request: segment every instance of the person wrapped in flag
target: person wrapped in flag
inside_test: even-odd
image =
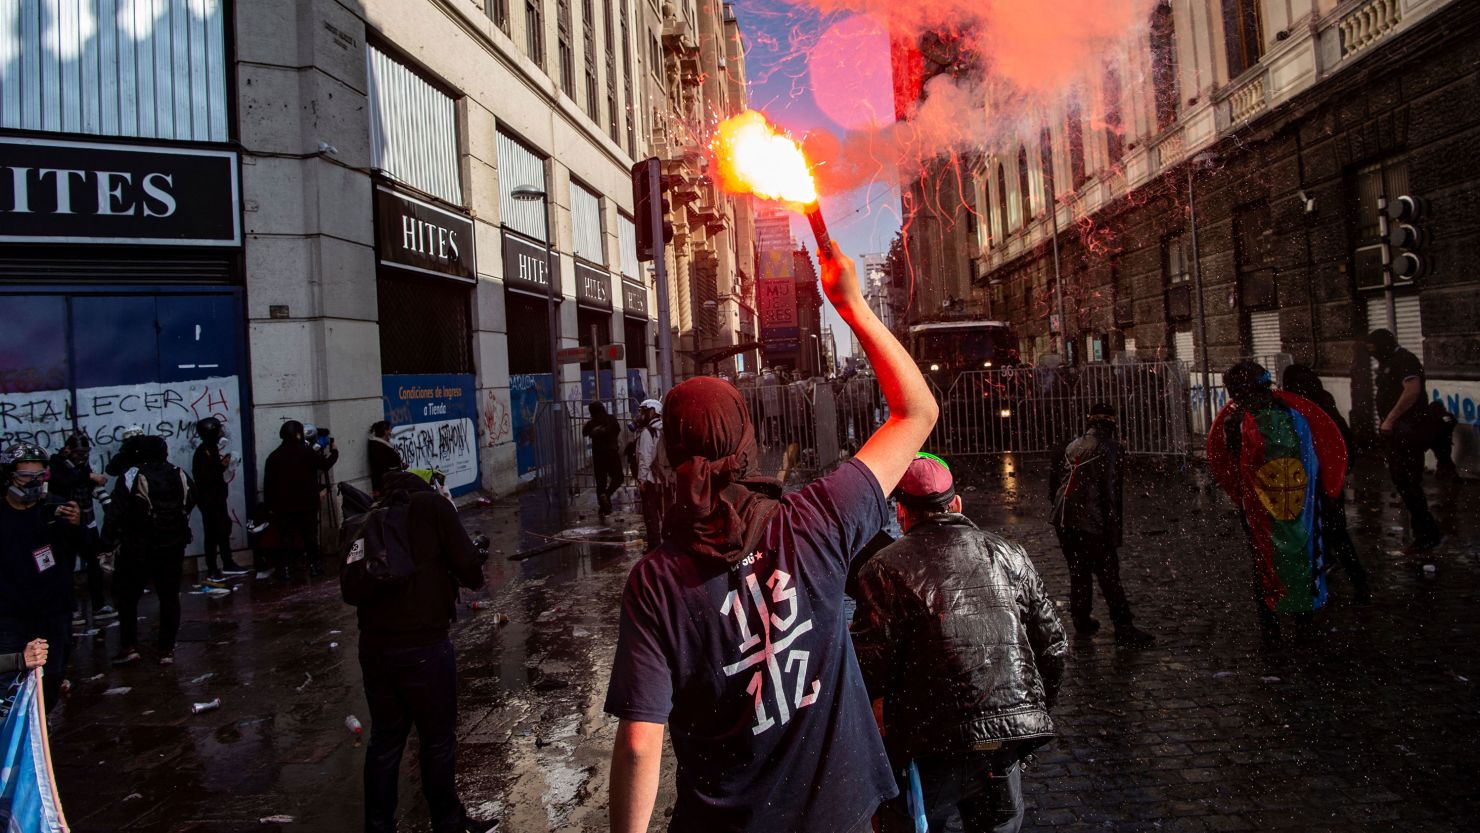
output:
[[[47,733],[44,699],[41,694],[42,668],[47,657],[48,647],[44,641],[34,640],[21,653],[0,655],[0,679],[4,687],[4,718],[0,725],[0,829],[13,833],[68,833],[69,829],[57,791]],[[13,678],[16,664],[27,669],[21,678]]]
[[[1333,499],[1342,489],[1347,466],[1346,449],[1337,425],[1315,403],[1289,392],[1272,390],[1272,377],[1264,367],[1250,360],[1235,364],[1223,377],[1231,401],[1218,414],[1208,434],[1208,461],[1214,478],[1240,509],[1252,549],[1260,626],[1268,637],[1278,633],[1277,613],[1307,615],[1322,607],[1326,601],[1325,562],[1318,498],[1320,492]]]

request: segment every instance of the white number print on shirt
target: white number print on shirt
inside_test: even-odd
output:
[[[798,608],[795,588],[790,586],[791,576],[786,571],[776,570],[767,582],[770,592],[769,605],[754,573],[745,575],[746,592],[757,616],[759,633],[752,632],[746,601],[739,590],[730,590],[721,607],[721,615],[733,616],[739,628],[741,660],[723,667],[725,675],[732,676],[754,667],[746,692],[753,696],[756,723],[752,728],[753,734],[761,734],[779,722],[784,725],[790,720],[794,709],[799,710],[816,702],[821,685],[818,679],[807,682],[809,651],[790,647],[799,638],[813,629],[811,618],[798,623]],[[767,712],[767,689],[776,709],[775,718]],[[786,684],[788,676],[796,681],[789,691]],[[783,608],[790,608],[786,616],[780,615]]]

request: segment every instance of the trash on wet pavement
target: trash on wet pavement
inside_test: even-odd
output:
[[[361,745],[361,740],[363,732],[363,725],[355,715],[351,714],[346,717],[344,723],[347,730],[354,738],[354,745],[357,747]]]
[[[129,693],[133,688],[129,686],[122,686],[108,689],[103,692],[104,696],[117,696]]]
[[[295,817],[291,815],[279,814],[260,817],[259,824],[291,824],[295,822]]]
[[[209,701],[201,702],[197,702],[192,705],[191,710],[192,714],[199,714],[219,709],[221,705],[221,701],[219,697]]]
[[[305,690],[312,682],[313,679],[311,674],[305,673],[305,681],[295,688],[296,691],[301,692]]]

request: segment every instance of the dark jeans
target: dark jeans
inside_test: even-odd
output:
[[[72,614],[67,611],[57,613],[27,617],[0,617],[0,654],[20,653],[30,641],[40,638],[48,641],[48,658],[43,671],[43,700],[48,711],[54,707],[60,695],[60,689],[72,648]]]
[[[1345,510],[1345,497],[1343,493],[1334,499],[1318,496],[1322,538],[1327,557],[1346,571],[1354,589],[1360,594],[1368,593],[1367,574],[1358,557],[1356,549],[1349,533]]]
[[[662,488],[655,483],[641,483],[640,488],[641,505],[647,539],[648,548],[656,547],[662,539],[663,502],[664,498]]]
[[[949,820],[959,812],[965,833],[1016,833],[1023,823],[1024,805],[1021,789],[1021,767],[1016,763],[1004,766],[1001,752],[966,752],[917,759],[926,816],[931,833],[944,831]],[[914,833],[914,824],[908,813],[909,780],[899,778],[900,795],[880,806],[881,833]]]
[[[275,512],[270,523],[277,528],[277,567],[285,569],[300,558],[312,565],[318,563],[320,555],[319,546],[319,519],[317,511],[306,512]]]
[[[1075,623],[1084,623],[1090,618],[1092,606],[1093,579],[1097,578],[1112,621],[1117,628],[1131,626],[1132,617],[1120,578],[1117,547],[1104,536],[1066,528],[1058,530],[1059,541],[1066,558],[1070,574],[1070,612]]]
[[[595,480],[595,485],[599,506],[603,512],[609,512],[611,508],[610,496],[620,487],[623,481],[623,475],[620,457],[614,456],[598,456],[593,459],[593,468]]]
[[[365,828],[366,833],[394,833],[400,763],[409,732],[414,724],[418,733],[422,788],[428,804],[435,833],[461,831],[465,812],[455,786],[457,705],[456,694],[457,673],[453,648],[449,640],[422,646],[390,648],[367,644],[362,637],[359,656],[372,725],[364,772]]]
[[[1427,543],[1435,541],[1441,534],[1437,523],[1430,511],[1423,489],[1424,462],[1427,446],[1422,434],[1422,426],[1411,422],[1398,426],[1388,439],[1386,456],[1390,474],[1396,490],[1408,510],[1411,520],[1413,537],[1416,543]]]
[[[146,586],[152,582],[159,605],[159,626],[157,644],[160,651],[166,653],[174,650],[181,620],[180,588],[184,548],[132,550],[126,547],[121,549],[116,560],[114,579],[114,594],[120,621],[120,646],[124,649],[138,647],[138,605]]]
[[[98,532],[95,528],[83,527],[81,541],[78,547],[77,558],[85,566],[86,582],[92,609],[95,613],[106,604],[104,589],[105,579],[99,560],[100,545]]]
[[[231,522],[226,502],[218,503],[200,503],[199,508],[202,516],[205,561],[208,573],[215,573],[222,567],[233,563],[230,540],[231,530]]]

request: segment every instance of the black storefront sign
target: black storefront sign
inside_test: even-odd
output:
[[[376,212],[376,243],[380,264],[471,282],[476,282],[476,267],[473,221],[465,215],[445,209],[402,193],[385,185],[377,185],[375,198]]]
[[[575,265],[578,303],[584,306],[610,311],[613,307],[611,290],[612,276],[604,270],[577,261]]]
[[[624,301],[624,313],[629,316],[645,319],[648,317],[647,296],[646,287],[623,279],[622,286]]]
[[[0,137],[0,243],[28,243],[239,247],[241,243],[240,196],[237,153],[225,150],[55,140],[18,137]]]
[[[560,266],[560,254],[552,251],[548,263],[545,245],[525,238],[505,230],[503,236],[503,260],[505,284],[512,288],[531,292],[544,296],[549,292],[549,271],[552,265],[558,274]],[[561,298],[557,291],[556,300]]]

